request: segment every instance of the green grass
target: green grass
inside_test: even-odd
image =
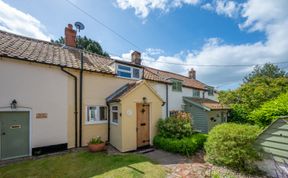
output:
[[[75,153],[69,153],[62,155],[57,156],[53,156],[36,160],[31,160],[18,163],[10,165],[0,168],[0,178],[16,178],[31,177],[35,178],[39,177],[44,178],[63,178],[67,177],[71,178],[106,177],[110,178],[115,177],[119,178],[121,177],[126,178],[143,177],[152,178],[165,177],[165,173],[164,169],[160,165],[156,165],[147,158],[141,155],[134,154],[116,155],[108,155],[104,153],[91,153],[82,151]]]

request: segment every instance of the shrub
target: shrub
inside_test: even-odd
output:
[[[164,120],[162,119],[159,120],[157,126],[159,134],[160,135],[163,137],[168,138],[176,138],[180,139],[186,137],[188,137],[192,135],[192,128],[190,115],[186,113],[182,112],[178,112],[174,117],[171,117]]]
[[[274,120],[278,118],[279,116],[283,116],[288,115],[288,93],[284,94],[283,94],[272,100],[265,103],[259,108],[255,110],[249,115],[249,119],[258,125],[264,127],[268,125]]]
[[[204,142],[206,141],[207,135],[203,134],[193,134],[192,136],[180,139],[172,138],[166,138],[162,136],[158,135],[154,137],[153,143],[155,147],[169,152],[179,153],[185,155],[191,155],[201,148],[203,148]]]
[[[252,163],[260,158],[257,152],[252,145],[256,138],[260,130],[257,126],[245,125],[238,124],[232,123],[227,123],[215,126],[209,133],[207,141],[205,144],[206,157],[209,162],[220,165],[229,167],[233,169],[244,171],[251,171]]]

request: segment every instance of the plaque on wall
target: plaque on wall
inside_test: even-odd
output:
[[[36,119],[44,119],[48,118],[48,113],[36,113]]]

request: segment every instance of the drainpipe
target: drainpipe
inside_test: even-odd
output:
[[[108,113],[107,117],[108,121],[108,143],[110,143],[110,106],[108,102],[106,102],[106,104],[108,108]]]
[[[79,113],[80,111],[79,126],[79,146],[82,147],[82,124],[83,108],[83,52],[84,51],[80,50],[80,58],[81,62],[80,73],[80,96],[79,100],[80,98],[79,104],[80,102],[80,106]]]
[[[78,94],[77,87],[77,77],[71,73],[67,71],[62,67],[61,66],[61,70],[70,76],[74,78],[74,113],[75,117],[74,115],[75,119],[75,148],[79,147],[78,146],[78,119],[77,115],[78,117],[78,113],[77,110],[78,112],[77,105],[78,105],[77,102],[77,92]]]
[[[166,118],[168,118],[168,99],[169,101],[168,93],[169,89],[168,91],[168,84],[166,84]]]

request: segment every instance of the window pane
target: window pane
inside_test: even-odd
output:
[[[118,69],[127,71],[131,71],[131,67],[120,65],[118,65]]]
[[[112,110],[114,111],[118,111],[118,106],[112,106]]]
[[[100,120],[103,121],[107,120],[107,107],[100,107]]]
[[[96,121],[96,119],[97,115],[96,117],[97,109],[96,107],[88,107],[88,114],[89,112],[87,120],[88,122],[92,122]]]
[[[175,91],[182,91],[182,82],[180,81],[175,80],[173,81],[172,82],[172,90]]]
[[[133,78],[140,78],[140,70],[136,68],[133,68]]]
[[[118,71],[117,74],[117,75],[122,77],[131,78],[131,73],[127,72]]]
[[[195,90],[194,88],[193,92],[193,96],[196,97],[200,97],[200,91],[199,90]]]
[[[112,122],[117,123],[118,123],[118,112],[112,112]]]
[[[208,94],[209,96],[213,96],[214,94],[214,90],[211,86],[208,90]]]

